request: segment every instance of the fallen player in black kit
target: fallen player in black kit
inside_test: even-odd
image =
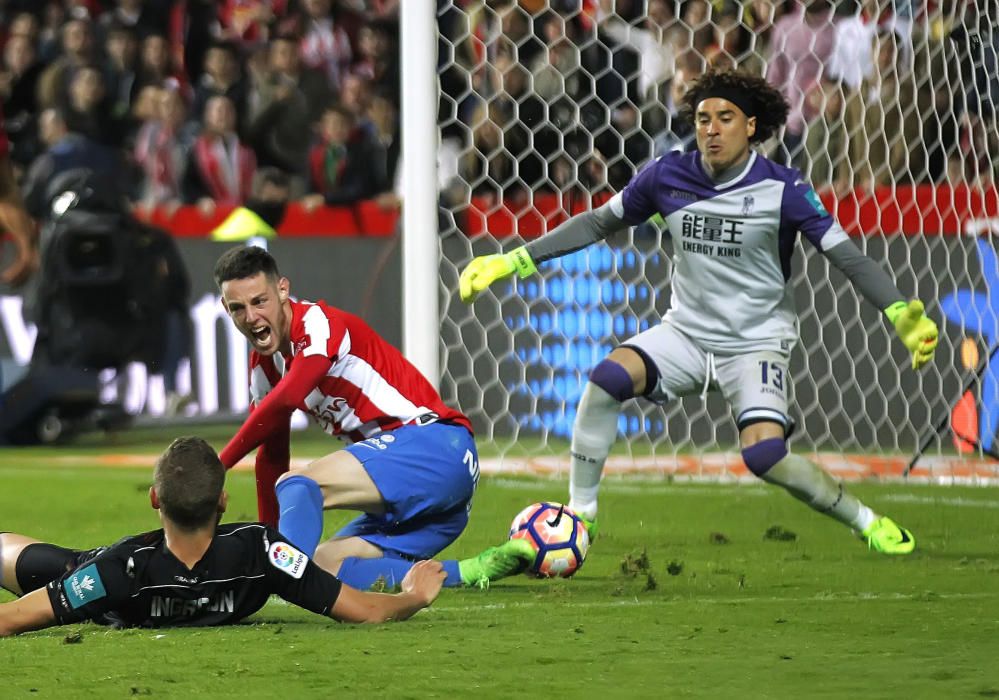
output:
[[[218,524],[228,499],[223,487],[225,471],[215,451],[201,438],[186,437],[175,440],[157,460],[150,495],[152,507],[158,510],[163,529],[126,538],[108,547],[89,550],[70,550],[12,533],[0,533],[0,586],[23,598],[0,605],[0,636],[89,620],[119,627],[157,627],[233,624],[259,610],[274,593],[291,603],[342,622],[380,622],[405,619],[432,603],[439,593],[445,575],[438,561],[423,561],[414,566],[403,581],[401,594],[386,594],[354,590],[312,562],[274,529],[259,523]]]

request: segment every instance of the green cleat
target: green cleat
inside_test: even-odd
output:
[[[591,543],[596,539],[598,531],[598,523],[596,517],[591,520],[577,514],[587,531],[590,543]]]
[[[861,533],[863,537],[867,542],[870,548],[882,553],[895,555],[911,553],[915,547],[915,539],[911,532],[899,526],[889,518],[883,516],[873,523]]]
[[[522,539],[512,539],[498,546],[488,548],[475,557],[459,561],[459,571],[464,585],[487,588],[491,582],[526,571],[534,560],[536,552],[530,543]]]

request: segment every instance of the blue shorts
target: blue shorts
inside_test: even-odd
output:
[[[426,425],[406,425],[345,448],[362,464],[381,494],[387,509],[383,516],[365,514],[348,523],[336,536],[357,536],[377,546],[386,553],[413,559],[431,558],[453,542],[465,528],[479,474],[478,458],[473,436],[462,426],[439,423]]]

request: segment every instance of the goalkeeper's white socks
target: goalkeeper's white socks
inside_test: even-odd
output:
[[[587,382],[577,408],[571,443],[570,508],[586,519],[593,520],[597,513],[597,499],[601,474],[607,457],[616,437],[618,418],[622,403],[592,382]]]
[[[872,510],[846,491],[841,483],[834,479],[818,465],[798,455],[789,453],[761,476],[763,480],[783,487],[792,495],[818,511],[824,513],[858,531],[863,531],[879,517]]]

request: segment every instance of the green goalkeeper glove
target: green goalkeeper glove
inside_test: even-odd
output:
[[[918,370],[933,358],[934,352],[938,342],[938,329],[936,324],[924,314],[924,304],[918,300],[913,300],[908,302],[900,301],[893,304],[883,311],[893,324],[900,339],[912,355],[912,369]]]
[[[524,245],[507,253],[475,257],[462,272],[459,279],[459,289],[461,300],[467,303],[472,302],[479,294],[495,281],[506,278],[516,271],[521,278],[525,278],[537,271],[536,265]]]

